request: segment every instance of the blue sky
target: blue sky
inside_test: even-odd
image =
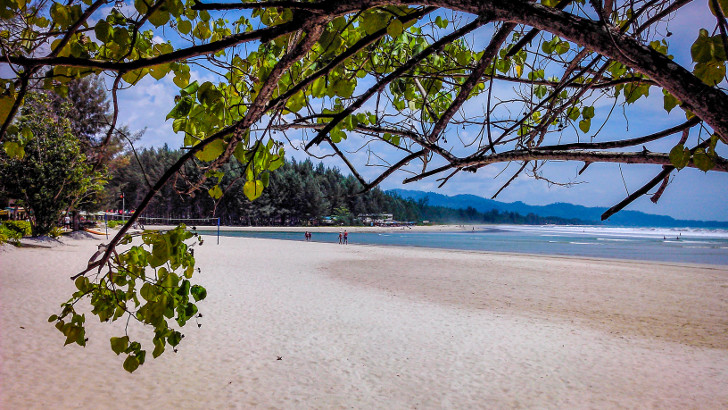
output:
[[[506,202],[521,201],[530,204],[542,204],[565,202],[589,206],[611,206],[622,200],[627,194],[639,188],[660,171],[660,167],[635,165],[593,164],[580,178],[576,175],[583,163],[549,163],[543,170],[545,175],[557,181],[576,183],[569,188],[553,185],[526,177],[519,177],[497,199]],[[658,203],[654,204],[645,196],[626,208],[656,214],[663,214],[682,219],[728,220],[728,174],[716,172],[705,173],[692,169],[684,169],[678,173]],[[178,90],[169,77],[157,82],[147,76],[141,83],[119,94],[122,111],[119,120],[134,130],[148,128],[141,146],[157,146],[167,143],[172,149],[182,146],[182,136],[172,133],[171,121],[164,121]],[[605,135],[621,135],[633,137],[651,133],[685,121],[684,114],[677,108],[668,116],[662,108],[662,92],[653,86],[649,97],[629,107],[625,120],[621,114],[614,115],[603,131]],[[498,178],[494,179],[505,165],[494,165],[481,169],[477,174],[461,173],[440,189],[436,177],[405,185],[400,182],[409,174],[396,173],[380,186],[385,189],[400,188],[437,192],[448,195],[471,194],[487,197],[492,196],[510,176],[512,166]],[[684,8],[667,26],[673,34],[669,39],[671,53],[684,67],[691,68],[689,50],[701,27],[713,30],[714,20],[708,9],[706,1],[698,1]],[[363,175],[368,178],[375,178],[382,170],[363,166],[366,162],[366,152],[351,153],[352,161],[364,170]],[[210,74],[193,68],[192,80],[217,82]],[[287,146],[287,152],[298,160],[306,158],[305,152]],[[327,165],[346,169],[342,161],[328,157],[323,162]],[[675,144],[680,135],[676,135],[668,144]],[[342,144],[343,149],[353,149],[353,145]],[[662,146],[648,146],[654,150],[666,148]],[[596,108],[599,120],[599,101]]]

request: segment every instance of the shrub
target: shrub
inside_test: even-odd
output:
[[[31,224],[27,221],[4,221],[0,226],[0,243],[4,243],[8,242],[18,246],[19,241],[22,237],[31,235]]]
[[[118,226],[122,225],[126,222],[125,221],[117,220],[109,220],[111,221],[107,221],[107,223],[108,227],[113,229],[114,228]]]

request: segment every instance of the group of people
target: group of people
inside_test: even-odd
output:
[[[348,233],[345,229],[342,233],[342,231],[339,232],[339,244],[348,244]],[[312,233],[308,231],[305,231],[305,241],[311,241],[312,235]]]

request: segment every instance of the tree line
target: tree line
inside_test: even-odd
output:
[[[404,222],[461,223],[560,224],[584,223],[580,220],[494,211],[482,213],[471,207],[459,209],[428,205],[426,199],[415,200],[376,188],[365,192],[363,187],[355,177],[343,174],[337,167],[327,167],[322,163],[314,164],[309,158],[301,162],[291,158],[265,178],[267,185],[260,196],[252,201],[244,194],[245,167],[235,160],[223,165],[221,180],[205,181],[200,189],[203,194],[186,195],[189,184],[199,180],[205,171],[200,163],[188,163],[174,183],[163,187],[160,195],[151,200],[144,213],[144,217],[177,219],[220,218],[223,225],[280,226],[324,224],[324,217],[332,217],[335,222],[350,225],[360,224],[359,215],[391,213],[396,221]],[[122,209],[121,194],[128,209],[132,209],[142,200],[148,189],[148,181],[157,179],[169,165],[178,160],[183,154],[183,150],[173,150],[166,146],[144,149],[134,154],[129,153],[114,166],[107,190],[105,209]],[[214,188],[215,184],[222,187],[223,195],[216,199],[203,193]]]

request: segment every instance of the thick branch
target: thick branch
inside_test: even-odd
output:
[[[629,139],[590,143],[573,143],[539,147],[539,150],[564,150],[587,149],[607,149],[620,148],[638,145],[648,143],[685,130],[690,128],[702,122],[699,118],[694,117],[689,120],[681,124],[662,131],[645,136]]]
[[[170,53],[154,57],[122,62],[110,61],[72,57],[56,57],[52,56],[36,58],[23,56],[0,56],[0,60],[27,67],[37,67],[49,65],[54,66],[62,66],[96,68],[111,71],[128,71],[184,60],[198,56],[211,54],[242,43],[258,40],[262,42],[267,42],[279,36],[293,32],[301,28],[304,23],[301,19],[295,20],[275,26],[249,32],[237,34],[214,42],[177,50]]]
[[[390,175],[403,166],[407,164],[411,161],[417,158],[427,154],[427,150],[420,150],[409,155],[405,157],[394,165],[390,167],[376,179],[365,185],[364,189],[361,193],[367,192],[376,186],[380,183]]]
[[[672,166],[665,166],[661,172],[641,188],[637,190],[623,200],[606,211],[601,216],[601,220],[603,221],[622,209],[635,200],[645,194],[651,189],[666,178],[675,168]]]
[[[671,166],[671,162],[668,154],[647,152],[617,152],[587,151],[568,151],[514,150],[493,155],[477,160],[465,160],[435,169],[407,179],[403,183],[408,183],[417,181],[452,168],[460,168],[474,170],[495,163],[517,161],[551,160],[570,161],[579,161],[593,163],[601,162],[631,164],[647,164]],[[713,171],[728,172],[728,161],[717,157]],[[686,166],[698,168],[692,161]]]

